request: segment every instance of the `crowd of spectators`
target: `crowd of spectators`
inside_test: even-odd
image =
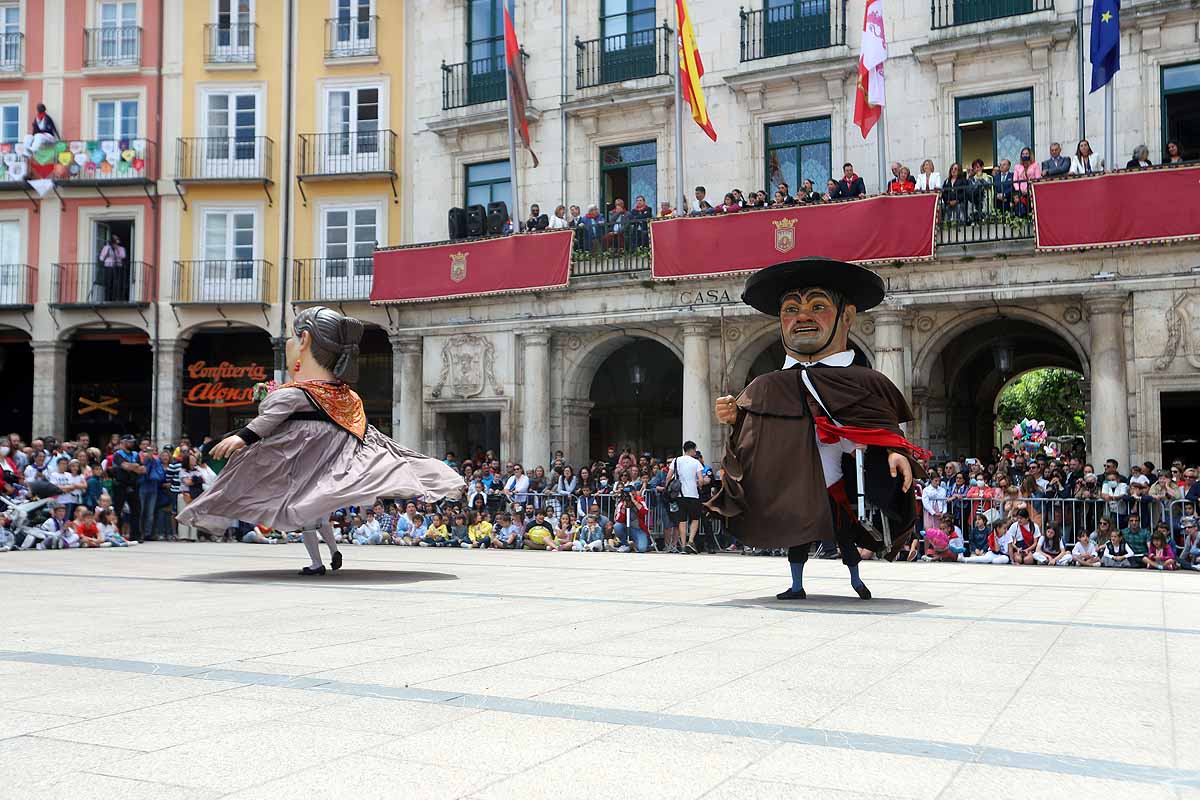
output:
[[[632,250],[649,246],[649,220],[669,218],[679,215],[702,216],[853,200],[868,196],[865,183],[848,161],[839,179],[830,178],[819,189],[812,178],[804,178],[794,194],[788,183],[772,181],[776,191],[729,189],[715,205],[705,186],[695,186],[694,201],[681,210],[662,200],[657,211],[639,194],[630,209],[623,198],[616,198],[610,208],[602,210],[599,205],[558,205],[549,216],[535,203],[521,225],[522,231],[575,230],[575,248],[586,252]],[[884,194],[940,193],[943,223],[971,224],[995,217],[1028,217],[1032,203],[1031,182],[1104,173],[1116,165],[1106,165],[1087,139],[1079,140],[1073,155],[1063,155],[1061,143],[1051,143],[1048,157],[1039,161],[1028,146],[1021,150],[1015,165],[1006,157],[989,169],[978,157],[969,165],[952,163],[943,176],[931,158],[924,159],[916,173],[900,162],[893,162]],[[1125,166],[1126,171],[1152,168],[1147,146],[1137,146]],[[1161,164],[1169,166],[1188,162],[1176,141],[1168,142]]]
[[[737,552],[762,555],[781,554],[742,546],[701,505],[719,487],[723,472],[687,441],[678,455],[663,456],[610,445],[604,458],[574,468],[561,451],[532,469],[481,450],[461,459],[449,452],[444,459],[464,477],[464,494],[432,503],[408,498],[379,498],[370,506],[339,509],[330,517],[339,540],[348,544],[592,552]],[[1177,461],[1160,469],[1150,463],[1130,466],[1127,476],[1112,458],[1098,471],[1077,452],[1055,457],[1008,447],[994,449],[987,459],[965,458],[923,466],[926,474],[912,488],[919,519],[913,540],[887,556],[901,560],[1056,566],[1085,566],[1200,570],[1200,484],[1197,466]],[[229,540],[261,544],[298,541],[296,533],[269,530],[250,520],[231,520],[224,531],[204,531],[177,524],[174,515],[201,494],[217,476],[188,439],[156,449],[149,440],[114,436],[100,448],[85,434],[62,444],[50,437],[26,443],[14,433],[0,441],[0,494],[15,504],[29,499],[29,486],[52,484],[60,493],[20,530],[13,527],[13,513],[0,508],[0,550],[127,546],[149,540]],[[833,541],[820,544],[817,557],[838,557]]]

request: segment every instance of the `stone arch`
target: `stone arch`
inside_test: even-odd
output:
[[[1047,315],[1032,309],[1010,306],[997,306],[971,310],[963,313],[938,328],[938,332],[927,341],[913,360],[913,389],[927,389],[933,365],[948,345],[964,333],[987,322],[1009,319],[1024,320],[1039,326],[1058,336],[1074,350],[1086,378],[1090,378],[1090,362],[1087,349],[1069,327]]]
[[[913,393],[916,422],[915,438],[931,449],[936,458],[985,457],[996,442],[996,401],[1003,387],[1023,373],[1042,367],[1061,367],[1089,377],[1090,367],[1087,350],[1071,331],[1047,315],[1031,310],[1004,306],[967,311],[939,328],[914,359]],[[996,362],[994,348],[998,341],[1007,341],[1010,346],[1010,363],[1003,373]]]
[[[563,334],[567,341],[568,352],[572,336],[577,336],[582,342],[579,352],[568,368],[563,381],[564,397],[572,399],[587,399],[598,369],[617,350],[640,339],[655,341],[670,350],[683,363],[683,350],[671,339],[650,328],[621,328],[592,337],[586,333],[577,334],[567,333]]]
[[[258,330],[274,338],[278,332],[269,328],[264,324],[255,321],[214,317],[191,323],[179,329],[175,338],[182,340],[188,340],[197,333],[203,331],[212,331],[224,329],[248,328]]]
[[[153,339],[150,324],[138,317],[134,320],[107,320],[102,322],[94,319],[87,320],[59,329],[55,337],[57,341],[69,342],[80,333],[93,333],[116,332],[123,330],[130,330],[145,334],[148,338]]]
[[[731,382],[730,391],[741,389],[740,381],[750,370],[754,363],[762,353],[778,340],[778,322],[773,319],[765,319],[761,322],[756,323],[740,334],[739,347],[733,352],[728,354],[728,363],[727,376]],[[851,344],[863,354],[873,365],[876,361],[874,352],[857,330],[852,330],[849,337]]]
[[[4,436],[13,431],[19,433],[28,442],[32,436],[34,370],[34,358],[31,336],[27,331],[8,325],[0,325],[0,419],[4,420],[0,435]]]

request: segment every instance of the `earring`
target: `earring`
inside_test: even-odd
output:
[[[300,372],[301,366],[301,362],[297,359],[294,365],[293,374],[294,375]]]

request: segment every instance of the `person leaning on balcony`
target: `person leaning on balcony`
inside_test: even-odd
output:
[[[566,217],[566,206],[560,205],[555,208],[554,215],[548,219],[548,227],[552,230],[564,230],[570,227],[569,223]]]
[[[1183,155],[1179,144],[1175,141],[1168,141],[1162,162],[1165,165],[1182,163],[1186,160]]]
[[[46,106],[40,102],[36,108],[36,113],[32,125],[33,142],[31,149],[36,150],[42,146],[57,141],[60,136],[53,118],[46,111]]]
[[[862,178],[855,173],[853,166],[849,161],[843,164],[843,176],[837,185],[837,192],[836,199],[851,199],[860,197],[866,195],[865,184]]]
[[[888,182],[888,194],[907,194],[916,191],[916,183],[912,176],[908,167],[900,165],[895,178]]]
[[[1144,169],[1152,166],[1149,155],[1149,151],[1147,145],[1141,144],[1134,149],[1131,160],[1127,162],[1126,169]]]
[[[1042,162],[1041,167],[1042,175],[1047,178],[1065,175],[1069,173],[1071,168],[1071,158],[1062,155],[1061,144],[1057,142],[1050,144],[1050,158]]]
[[[992,185],[992,177],[984,168],[983,159],[977,158],[972,161],[970,171],[967,180],[969,185],[968,198],[972,219],[977,221],[983,217],[987,210],[986,198],[990,193]]]
[[[933,191],[940,191],[943,186],[943,180],[940,174],[936,171],[934,163],[932,159],[925,159],[921,165],[919,173],[915,178],[916,190],[920,192]]]
[[[587,214],[582,217],[579,222],[581,245],[582,249],[589,250],[593,249],[600,236],[603,222],[598,206],[593,204],[589,206]]]
[[[797,202],[804,204],[815,204],[821,202],[821,196],[815,191],[813,183],[811,179],[805,179],[802,183],[802,190],[797,196]]]
[[[525,229],[530,232],[544,230],[548,228],[550,223],[548,217],[540,212],[540,208],[538,204],[531,204],[529,217],[525,224]]]
[[[1070,175],[1079,175],[1099,173],[1104,171],[1103,161],[1099,155],[1093,152],[1087,139],[1082,139],[1078,142],[1076,153],[1071,159]]]
[[[1028,214],[1031,188],[1031,181],[1041,179],[1042,175],[1040,166],[1033,158],[1031,148],[1025,147],[1020,152],[1019,162],[1014,170],[1014,194],[1018,214]]]
[[[1011,212],[1013,203],[1014,176],[1011,170],[1011,162],[1007,159],[1002,159],[993,180],[996,209],[1003,212]]]

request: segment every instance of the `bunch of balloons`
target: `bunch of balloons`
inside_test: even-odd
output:
[[[1012,432],[1014,445],[1035,453],[1039,448],[1052,446],[1052,443],[1047,444],[1047,436],[1045,422],[1026,418],[1012,428]],[[1051,455],[1047,449],[1047,455]]]

